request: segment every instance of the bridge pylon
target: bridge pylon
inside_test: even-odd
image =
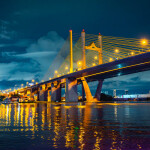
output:
[[[72,30],[69,30],[70,36],[70,73],[74,72],[73,71],[73,53],[72,40]]]
[[[91,50],[99,52],[98,53],[99,66],[101,64],[103,64],[102,55],[102,36],[99,32],[98,39],[98,47],[96,46],[94,42],[90,43],[87,47],[85,44],[85,33],[84,28],[82,32],[81,31],[82,46],[82,69],[85,69],[86,67],[86,55],[85,51],[87,50]]]
[[[102,35],[99,33],[98,37],[99,49],[98,51],[99,55],[99,64],[103,64],[102,55]]]
[[[84,28],[81,33],[82,45],[82,69],[85,69],[86,67],[86,63],[85,50],[85,33]]]

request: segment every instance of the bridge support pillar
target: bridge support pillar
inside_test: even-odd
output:
[[[85,93],[83,83],[82,84],[82,101],[86,100],[85,99]]]
[[[77,79],[66,79],[66,95],[65,93],[66,98],[66,102],[78,102],[78,98],[77,87]]]
[[[47,101],[48,93],[47,89],[46,91],[41,91],[40,90],[39,95],[38,98],[39,96],[39,101]]]
[[[89,102],[93,102],[94,100],[89,87],[87,82],[85,78],[83,77],[81,77],[82,82],[84,89],[86,97],[86,101]]]
[[[61,90],[60,83],[56,84],[58,83],[54,84],[56,83],[52,83],[51,86],[51,101],[55,102],[58,101],[60,102],[61,100]]]
[[[39,93],[38,98],[39,96],[39,101],[47,101],[48,93],[47,88],[46,90],[46,85],[42,85],[42,87],[40,87]]]
[[[51,96],[50,92],[52,91],[48,90],[48,102],[51,102]]]
[[[100,101],[101,90],[102,88],[103,80],[99,80],[98,83],[97,89],[95,95],[95,99],[99,101]]]

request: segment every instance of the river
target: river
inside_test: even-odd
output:
[[[7,104],[0,104],[0,150],[49,150],[58,149],[63,150],[68,149],[68,150],[72,149],[79,150],[77,149],[86,150],[100,150],[115,149],[119,150],[138,149],[150,149],[150,103],[146,102],[138,103],[134,102],[100,103],[45,103],[29,103]]]

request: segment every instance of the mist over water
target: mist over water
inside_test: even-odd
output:
[[[108,149],[149,149],[150,145],[150,103],[124,103],[118,102],[120,103],[35,103],[5,104],[7,105],[1,104],[0,107],[0,149],[5,150],[19,150],[58,149],[83,149],[87,150],[96,149],[94,150],[101,149],[105,150]]]

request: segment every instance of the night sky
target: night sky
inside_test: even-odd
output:
[[[62,46],[68,35],[69,28],[71,29],[76,33],[80,33],[84,27],[86,33],[93,34],[98,34],[99,32],[103,35],[107,36],[111,36],[133,38],[146,38],[150,39],[150,18],[149,20],[150,12],[150,0],[91,0],[93,1],[85,0],[74,1],[68,0],[57,0],[53,1],[49,0],[1,0],[0,3],[0,90],[10,88],[17,84],[17,86],[33,79],[40,80],[46,72],[59,50]],[[105,80],[103,88],[104,90],[117,89],[129,89],[130,91],[147,92],[150,90],[150,73],[148,70],[147,72],[134,74]]]

